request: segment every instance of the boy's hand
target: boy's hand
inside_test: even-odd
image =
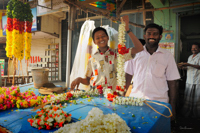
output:
[[[73,91],[75,89],[76,85],[78,90],[79,85],[81,82],[81,78],[80,77],[76,78],[71,84],[71,88],[70,91]]]
[[[127,32],[129,29],[129,16],[127,15],[124,16],[120,19],[123,20],[125,23],[126,24],[125,29]]]

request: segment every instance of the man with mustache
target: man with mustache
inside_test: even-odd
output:
[[[179,64],[179,68],[183,69],[187,69],[187,75],[186,86],[184,96],[184,103],[183,107],[182,112],[185,117],[195,117],[200,118],[200,53],[200,49],[198,44],[192,44],[192,46],[191,50],[193,54],[189,56],[188,61],[187,63],[181,63]]]
[[[147,25],[144,31],[145,33],[143,37],[144,37],[146,43],[144,46],[144,50],[136,54],[135,58],[130,61],[125,65],[126,79],[126,90],[129,86],[133,75],[133,87],[130,94],[130,97],[139,97],[152,100],[155,100],[168,103],[168,101],[171,105],[173,114],[172,121],[175,117],[176,112],[175,109],[176,102],[177,88],[178,83],[176,80],[180,78],[180,77],[175,60],[172,54],[166,50],[159,47],[159,41],[161,40],[162,36],[163,29],[162,26],[160,26],[154,23]]]

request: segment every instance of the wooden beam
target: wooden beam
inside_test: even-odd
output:
[[[87,8],[94,9],[94,10],[102,12],[104,14],[110,14],[110,11],[109,10],[101,9],[91,5],[83,5]]]
[[[168,9],[179,8],[189,6],[199,5],[200,3],[200,2],[196,2],[192,3],[180,5],[168,7],[159,8],[149,9],[142,9],[130,10],[126,10],[122,11],[121,15],[133,13],[147,11],[145,12],[150,11],[155,11]]]
[[[121,21],[120,18],[118,18],[111,16],[108,14],[106,14],[106,15],[99,11],[95,11],[91,9],[87,8],[83,5],[78,5],[77,2],[75,2],[71,0],[66,0],[63,2],[69,5],[73,5],[78,8],[83,10],[85,12],[90,12],[97,15],[101,16],[105,16],[104,17],[113,21]],[[143,28],[146,26],[138,24],[131,22],[129,22],[129,24],[135,26],[136,27]]]
[[[143,11],[143,24],[146,25],[146,11]],[[144,10],[145,8],[145,0],[142,0],[142,6]]]
[[[163,5],[165,4],[165,0],[160,0]]]
[[[84,5],[91,3],[101,1],[99,0],[88,0],[84,1],[80,1],[77,3],[80,3]]]
[[[127,1],[125,0],[123,0],[120,4],[118,8],[117,6],[116,14],[120,14],[121,11],[123,6],[124,6],[125,2]]]

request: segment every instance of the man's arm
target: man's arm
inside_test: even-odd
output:
[[[195,65],[187,63],[184,63],[183,67],[184,66],[189,66],[197,69],[200,70],[200,66],[199,65]]]
[[[174,120],[176,116],[176,104],[178,88],[179,84],[177,80],[173,80],[171,81],[167,81],[169,89],[168,96],[169,94],[169,103],[170,103],[172,107],[172,111],[173,115],[171,120]]]
[[[127,91],[131,83],[132,77],[133,76],[127,73],[125,73],[126,85],[126,89],[124,94],[126,94]]]
[[[131,51],[131,55],[133,56],[137,53],[143,50],[143,46],[139,40],[133,33],[134,32],[129,32],[128,34],[130,38],[131,39],[133,44],[134,44],[134,46]],[[130,30],[129,29],[129,19],[128,15],[123,16],[122,18],[126,25],[125,28],[126,31]]]

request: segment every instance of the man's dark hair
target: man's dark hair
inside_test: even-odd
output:
[[[152,23],[148,24],[145,28],[144,31],[146,34],[146,30],[149,28],[157,28],[159,30],[159,34],[162,35],[163,31],[163,27],[158,25],[154,23]]]
[[[199,46],[197,47],[200,48],[200,45],[197,43],[192,43],[191,47],[193,45]]]
[[[96,32],[101,30],[104,31],[107,36],[108,36],[107,32],[104,28],[100,27],[96,27],[93,31],[92,33],[92,37],[94,41],[94,35]]]

